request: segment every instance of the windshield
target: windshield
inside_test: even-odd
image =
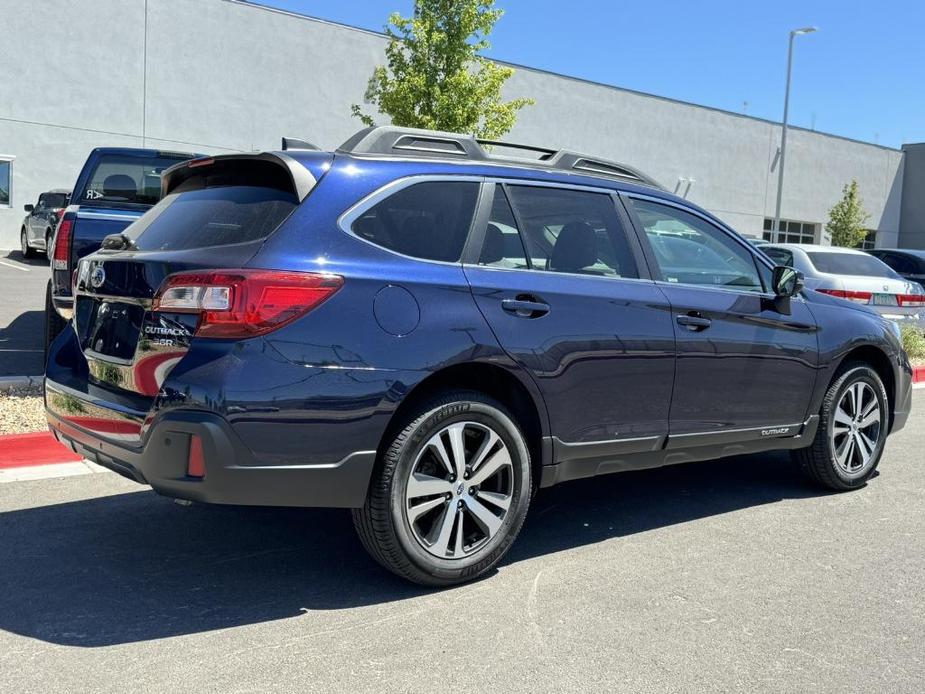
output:
[[[298,199],[291,193],[272,188],[249,186],[227,186],[202,189],[168,195],[146,214],[124,231],[137,250],[174,250],[210,247],[251,242],[263,239],[275,230],[298,205]]]
[[[165,169],[189,158],[183,154],[145,157],[112,154],[101,156],[91,175],[83,194],[82,200],[153,205],[161,198],[161,174]]]
[[[881,277],[893,279],[901,279],[899,275],[877,258],[866,254],[827,252],[806,252],[812,263],[819,272],[842,275]]]

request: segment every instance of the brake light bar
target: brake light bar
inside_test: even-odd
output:
[[[902,307],[925,307],[925,295],[907,294],[901,294],[897,296],[898,305]]]
[[[833,296],[849,300],[857,303],[868,304],[873,296],[872,292],[857,291],[834,289],[817,289],[819,292]]]
[[[196,313],[200,315],[196,336],[212,338],[244,338],[264,334],[277,329],[308,313],[332,296],[344,284],[341,276],[329,274],[240,269],[222,269],[213,271],[176,273],[166,278],[154,297],[152,310],[163,312]]]
[[[73,220],[69,219],[62,219],[59,224],[55,239],[52,264],[54,270],[67,270],[73,224]]]

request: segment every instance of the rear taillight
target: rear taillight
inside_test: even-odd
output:
[[[190,438],[187,466],[187,475],[191,477],[204,478],[206,473],[202,441],[198,435],[192,434]]]
[[[164,312],[195,313],[201,315],[195,335],[202,337],[219,338],[244,338],[267,333],[279,328],[314,309],[331,296],[343,285],[343,278],[338,275],[260,270],[229,270],[223,269],[206,272],[184,272],[168,276],[155,294],[152,310]]]
[[[59,224],[55,239],[52,264],[54,270],[67,270],[69,255],[73,223],[72,219],[63,219]]]
[[[864,304],[868,304],[873,296],[872,292],[857,291],[834,289],[818,289],[819,292],[851,301]]]
[[[897,295],[898,305],[902,307],[925,307],[925,295],[905,294]]]

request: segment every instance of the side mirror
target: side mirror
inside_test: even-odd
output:
[[[804,275],[792,267],[784,266],[776,266],[773,271],[772,280],[772,290],[777,297],[792,297],[798,294],[804,287]]]
[[[26,204],[25,206],[24,204],[24,210],[31,213],[34,209],[34,205],[30,204]]]

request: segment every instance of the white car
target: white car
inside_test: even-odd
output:
[[[791,266],[804,274],[806,288],[814,290],[868,306],[886,318],[900,322],[912,321],[925,326],[925,289],[916,282],[905,279],[880,260],[860,250],[838,247],[804,244],[767,244],[759,248],[777,264]]]

